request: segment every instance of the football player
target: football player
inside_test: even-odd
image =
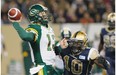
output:
[[[55,53],[53,49],[53,47],[55,43],[54,32],[50,26],[48,24],[50,17],[49,19],[48,9],[45,7],[39,4],[36,4],[32,5],[29,9],[28,14],[28,18],[30,22],[30,23],[26,29],[25,30],[20,26],[18,22],[14,20],[15,21],[11,20],[11,21],[13,25],[14,29],[15,28],[19,35],[22,40],[27,41],[28,41],[31,51],[31,57],[34,64],[34,67],[30,69],[30,73],[33,75],[55,75],[53,74],[57,75],[53,67],[54,65]]]
[[[65,38],[66,39],[68,40],[68,38],[69,40],[72,34],[69,28],[66,27],[62,29],[61,32],[61,40]],[[55,47],[58,47],[60,49],[55,48],[56,55],[59,55],[59,50],[61,50],[59,46],[60,46],[59,40],[58,43],[57,41]]]
[[[71,38],[70,40],[63,39],[60,43],[61,49],[62,47],[61,55],[63,59],[64,63],[65,70],[64,71],[64,75],[90,75],[91,73],[92,66],[94,63],[101,67],[105,69],[108,69],[110,65],[108,61],[106,59],[99,55],[98,49],[97,51],[95,48],[90,48],[86,46],[87,41],[87,37],[86,33],[85,33],[81,31],[77,31]]]
[[[56,56],[57,54],[55,61],[56,66],[55,64],[56,68],[56,69],[59,74],[60,75],[62,75],[64,71],[64,65],[62,59],[60,55],[59,50],[60,50],[62,49],[58,46],[60,46],[59,42],[57,43],[56,44],[54,49],[55,49]],[[65,27],[61,30],[61,40],[65,38],[65,39],[69,40],[67,39],[70,39],[72,33],[71,32],[69,28]]]
[[[64,27],[62,31],[61,32],[61,39],[67,38],[65,39],[70,39],[72,33],[71,33],[70,29],[65,27],[65,29]]]
[[[111,66],[107,72],[108,72],[108,75],[115,75],[115,24],[116,16],[115,18],[116,14],[116,13],[110,13],[107,18],[108,26],[109,27],[103,28],[101,29],[100,38],[99,49],[98,49],[100,53],[102,50],[105,50],[105,55],[109,61],[111,65]]]

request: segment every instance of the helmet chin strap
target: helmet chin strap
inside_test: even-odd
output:
[[[109,29],[110,30],[116,29],[115,28],[115,21],[111,22],[112,21],[108,21]]]
[[[43,26],[48,27],[48,20],[44,20],[42,16],[41,19],[42,20],[39,20]]]
[[[113,27],[109,26],[108,29],[110,30],[114,30],[115,28],[115,26],[111,26]]]
[[[78,49],[75,47],[73,47],[72,50],[72,54],[77,55],[81,53],[85,48],[84,47],[79,49]]]
[[[48,27],[48,22],[46,21],[42,21],[41,24],[46,27]]]

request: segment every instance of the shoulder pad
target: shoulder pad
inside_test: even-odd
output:
[[[96,59],[99,55],[99,53],[97,49],[93,48],[91,48],[88,55],[88,60],[91,59],[92,60]]]

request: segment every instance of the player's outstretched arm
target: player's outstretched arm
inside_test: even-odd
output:
[[[94,48],[91,48],[90,53],[89,51],[88,59],[94,60],[94,63],[99,66],[105,69],[108,69],[110,66],[110,64],[104,57],[100,56],[99,52],[97,52],[99,51]]]
[[[18,22],[12,22],[14,28],[15,28],[22,40],[27,41],[33,41],[34,39],[34,33],[30,32],[26,32],[19,24]]]
[[[109,67],[110,69],[110,64],[104,57],[100,56],[96,58],[94,62],[95,62],[95,64],[107,70]]]
[[[62,50],[66,49],[68,46],[67,40],[65,38],[61,40],[54,48],[56,55],[57,55],[62,52]]]
[[[14,28],[15,28],[22,40],[29,41],[33,41],[34,37],[34,33],[28,32],[25,31],[19,24],[20,20],[21,22],[22,16],[21,11],[19,9],[15,8],[11,8],[8,12],[8,18],[12,23]]]

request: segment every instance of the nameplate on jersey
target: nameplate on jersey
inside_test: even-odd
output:
[[[79,59],[83,59],[84,61],[85,57],[86,56],[81,55],[79,55]]]

